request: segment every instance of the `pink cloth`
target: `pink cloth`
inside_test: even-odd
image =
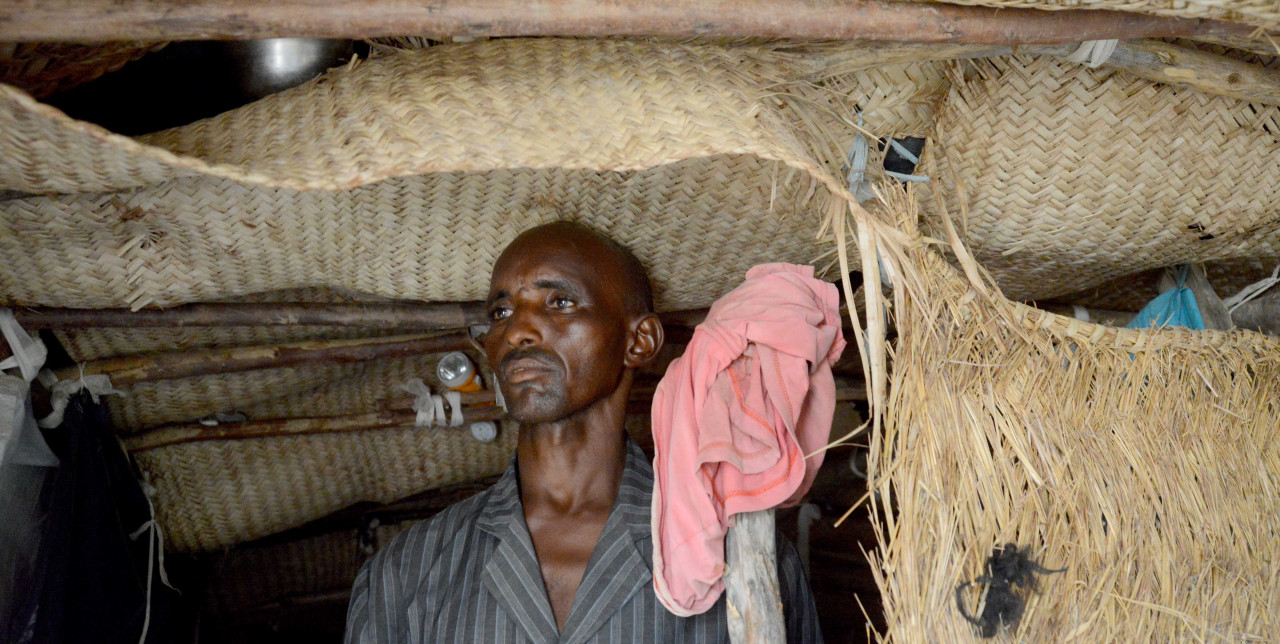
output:
[[[756,266],[747,272],[745,283],[714,303],[705,321],[697,327],[684,354],[671,364],[655,392],[652,411],[655,446],[655,483],[652,508],[654,583],[657,597],[673,614],[685,616],[706,612],[723,592],[724,538],[732,515],[797,502],[807,491],[823,459],[822,452],[807,460],[803,457],[828,443],[835,402],[835,384],[830,368],[846,345],[841,335],[837,288],[814,278],[812,267],[777,263]]]

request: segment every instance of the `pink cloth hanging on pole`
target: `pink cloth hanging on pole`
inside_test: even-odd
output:
[[[707,611],[723,593],[724,539],[732,515],[798,502],[808,490],[824,457],[822,452],[803,458],[827,444],[835,405],[835,386],[830,367],[844,349],[836,286],[813,278],[813,267],[776,263],[752,267],[743,284],[715,302],[681,357],[671,364],[654,394],[652,426],[655,443],[655,483],[652,508],[654,583],[657,596],[668,610],[683,617]]]

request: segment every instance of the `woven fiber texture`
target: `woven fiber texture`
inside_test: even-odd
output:
[[[105,191],[151,184],[169,177],[195,173],[266,186],[300,189],[345,189],[396,176],[518,167],[628,170],[650,167],[686,158],[733,152],[757,152],[768,158],[799,158],[799,150],[758,121],[766,114],[757,108],[759,68],[767,64],[773,72],[782,60],[761,48],[661,45],[625,41],[532,39],[478,42],[413,51],[363,62],[224,114],[186,126],[148,135],[136,142],[69,119],[10,88],[0,93],[0,187],[27,192]]]
[[[35,98],[43,98],[97,78],[143,56],[164,47],[168,43],[138,42],[114,42],[99,44],[80,44],[53,42],[31,43],[0,43],[0,82],[23,90]]]
[[[264,188],[221,179],[188,178],[125,193],[27,198],[0,203],[0,252],[13,260],[0,268],[0,290],[14,303],[86,307],[137,307],[212,300],[278,289],[320,286],[407,300],[452,301],[484,299],[489,271],[499,251],[523,229],[548,221],[567,218],[595,226],[631,248],[650,268],[659,307],[665,310],[702,307],[737,283],[749,267],[764,260],[809,263],[825,249],[815,238],[814,194],[809,176],[752,155],[719,155],[630,172],[512,169],[473,174],[445,173],[399,178],[340,192]]]
[[[1177,330],[1139,331],[1103,327],[1049,314],[1005,299],[986,284],[970,284],[934,251],[921,246],[909,252],[921,279],[914,287],[894,289],[898,333],[889,406],[883,433],[873,437],[869,469],[874,508],[883,523],[876,570],[892,642],[969,641],[978,632],[957,610],[957,587],[987,574],[983,566],[995,548],[1014,543],[1046,569],[1067,568],[1058,574],[1037,574],[1039,593],[1019,586],[1026,612],[1008,630],[1008,641],[1264,641],[1280,630],[1280,516],[1275,511],[1280,495],[1280,342],[1254,333]],[[980,594],[997,584],[976,583],[959,593],[968,613],[976,614]],[[914,206],[899,191],[889,205],[906,222],[915,220]]]
[[[342,530],[285,542],[266,545],[249,544],[230,550],[215,566],[206,604],[212,617],[221,621],[231,621],[244,617],[244,613],[286,600],[335,592],[349,592],[360,567],[368,557],[361,549],[359,530]],[[374,531],[376,548],[382,546],[413,523],[379,525]]]
[[[415,428],[178,444],[137,453],[133,455],[153,486],[160,490],[154,499],[157,518],[164,527],[167,546],[179,552],[223,548],[294,527],[362,501],[388,502],[425,490],[497,474],[507,467],[515,445],[516,427],[503,426],[496,441],[487,444],[475,441],[465,429]]]
[[[1186,18],[1206,18],[1242,22],[1260,27],[1273,28],[1280,26],[1280,7],[1266,0],[948,0],[947,4],[972,5],[1005,8],[1026,8],[1044,10],[1082,9],[1126,11]]]
[[[968,219],[961,223],[977,257],[1012,300],[1047,299],[1145,269],[1199,261],[1274,257],[1280,253],[1280,145],[1276,123],[1280,108],[1246,103],[1045,58],[1030,59],[1017,57],[980,61],[958,68],[956,82],[938,118],[937,176],[947,186],[952,212],[958,212],[952,180],[963,182],[968,198]]]

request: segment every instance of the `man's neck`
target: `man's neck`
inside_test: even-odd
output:
[[[556,422],[521,426],[517,446],[521,495],[526,514],[545,512],[561,514],[575,514],[583,512],[608,512],[616,497],[625,463],[626,439],[623,427],[629,383],[625,381],[613,394],[570,417]]]

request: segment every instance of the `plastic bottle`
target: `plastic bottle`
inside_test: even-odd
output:
[[[446,354],[437,365],[436,373],[440,383],[444,386],[455,391],[464,392],[474,392],[483,390],[483,383],[476,371],[474,364],[466,354],[458,351]]]

